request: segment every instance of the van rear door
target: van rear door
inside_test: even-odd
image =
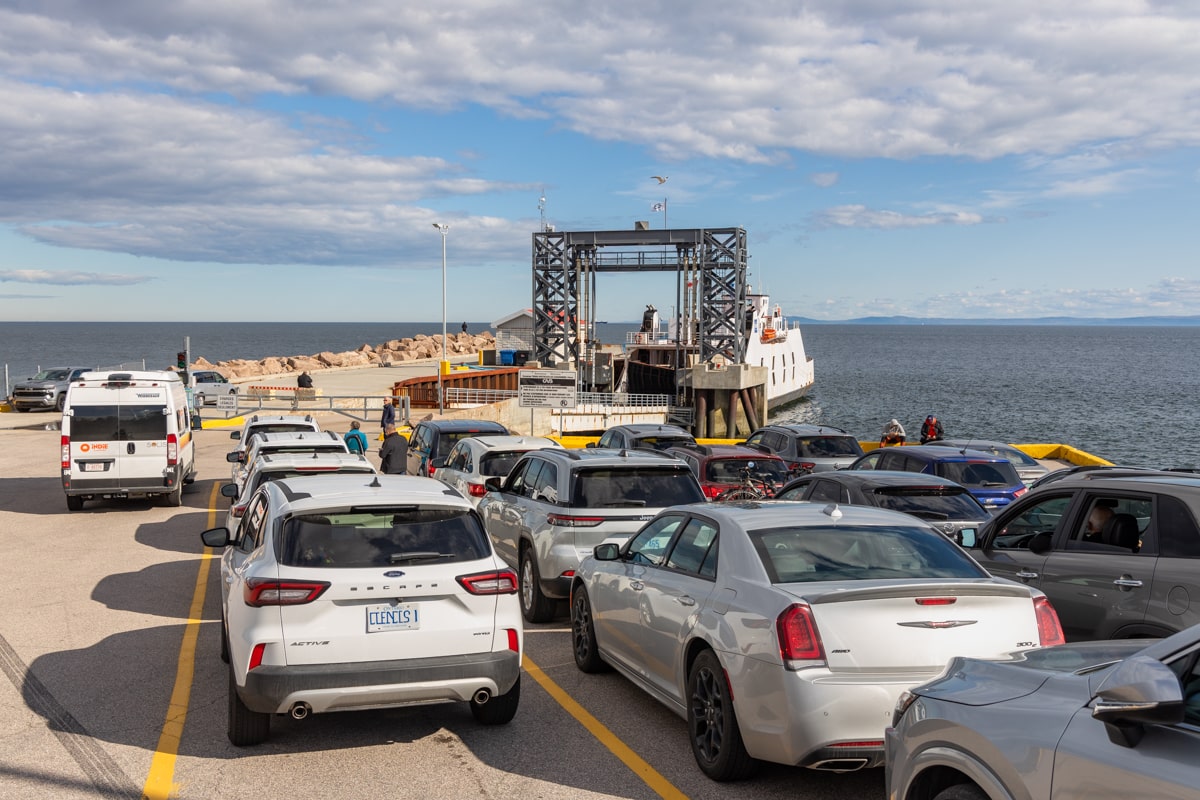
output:
[[[70,454],[77,487],[84,483],[95,489],[161,489],[164,485],[164,471],[167,467],[168,437],[165,392],[163,388],[122,387],[113,389],[103,389],[105,402],[72,405],[70,429]]]

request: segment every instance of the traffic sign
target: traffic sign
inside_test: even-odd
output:
[[[534,369],[521,369],[518,374],[518,394],[519,408],[545,408],[560,409],[575,408],[577,404],[577,372],[572,370]]]
[[[216,398],[216,405],[219,410],[236,410],[238,399],[236,395],[230,394],[218,395]]]

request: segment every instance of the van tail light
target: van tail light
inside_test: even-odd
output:
[[[602,523],[605,518],[601,517],[588,517],[565,515],[552,513],[547,515],[547,521],[554,526],[583,528],[594,527]]]
[[[776,620],[776,626],[780,652],[786,668],[791,669],[798,669],[799,665],[794,662],[803,661],[823,661],[825,657],[823,645],[809,606],[805,604],[793,604],[783,611]]]
[[[1038,597],[1033,600],[1039,635],[1039,643],[1045,647],[1065,644],[1065,637],[1057,614],[1047,597],[1043,595]]]
[[[310,581],[262,578],[251,578],[246,581],[243,592],[244,603],[253,607],[296,605],[308,604],[318,598],[331,586],[328,581]]]
[[[67,472],[70,468],[70,437],[64,434],[61,438],[61,469]]]
[[[468,492],[471,497],[482,497],[486,495],[488,491],[486,486],[482,484],[472,483],[468,485]]]
[[[515,594],[517,590],[517,574],[511,570],[499,570],[460,576],[455,578],[465,590],[474,595],[488,595]]]
[[[170,432],[167,437],[167,462],[168,466],[176,466],[178,463],[178,440],[176,434]]]

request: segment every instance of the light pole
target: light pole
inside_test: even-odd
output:
[[[443,376],[447,369],[447,349],[446,345],[447,327],[446,298],[447,294],[446,283],[446,240],[449,228],[449,224],[434,222],[433,226],[441,232],[442,240],[442,352],[439,370],[438,392],[439,396],[439,415],[444,414],[444,399]]]

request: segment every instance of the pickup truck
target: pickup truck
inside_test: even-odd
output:
[[[84,372],[93,371],[95,367],[55,367],[43,370],[35,376],[15,385],[12,391],[12,405],[17,411],[26,412],[32,409],[53,409],[61,411],[64,405],[69,384]]]

